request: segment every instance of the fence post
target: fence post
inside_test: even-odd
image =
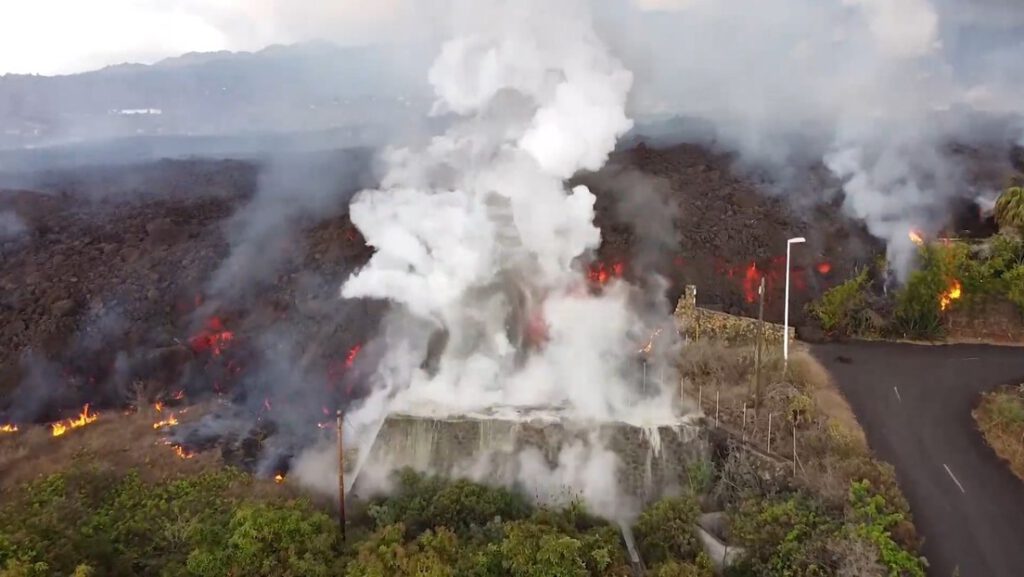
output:
[[[771,449],[771,440],[772,418],[772,413],[769,413],[768,428],[767,451],[770,455]]]

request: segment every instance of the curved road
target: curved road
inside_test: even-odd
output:
[[[952,577],[958,567],[962,577],[1024,577],[1024,483],[1018,480],[983,441],[971,415],[979,394],[1002,384],[1024,382],[1024,349],[975,345],[926,346],[888,343],[823,344],[811,348],[815,355],[831,372],[857,416],[876,455],[894,465],[900,486],[909,500],[919,534],[924,538],[923,553],[930,562],[929,577]]]

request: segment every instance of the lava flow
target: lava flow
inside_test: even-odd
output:
[[[189,339],[189,343],[194,352],[210,351],[213,356],[220,356],[225,348],[234,340],[234,333],[226,329],[222,320],[218,317],[214,316],[208,320],[205,328],[196,335]]]
[[[99,414],[89,414],[89,404],[85,404],[81,413],[77,419],[69,419],[51,424],[51,433],[53,437],[58,437],[63,435],[72,429],[79,428],[94,422],[99,418]]]
[[[961,299],[962,295],[962,284],[957,280],[953,280],[948,289],[940,295],[940,308],[942,311],[946,311],[954,301]]]
[[[624,272],[624,265],[621,261],[608,265],[603,262],[597,262],[592,264],[588,267],[587,276],[591,282],[600,286],[604,286],[613,279],[622,277]]]

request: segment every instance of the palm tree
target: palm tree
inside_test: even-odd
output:
[[[1006,190],[998,199],[995,206],[995,218],[1001,229],[1006,230],[1014,229],[1024,235],[1024,187],[1020,186],[1014,186]]]

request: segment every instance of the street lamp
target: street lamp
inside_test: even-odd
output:
[[[783,335],[784,349],[784,364],[788,364],[788,350],[789,334],[788,329],[790,280],[791,266],[790,262],[792,245],[807,242],[804,237],[789,238],[787,242],[786,261],[785,294],[784,317],[784,331]]]

